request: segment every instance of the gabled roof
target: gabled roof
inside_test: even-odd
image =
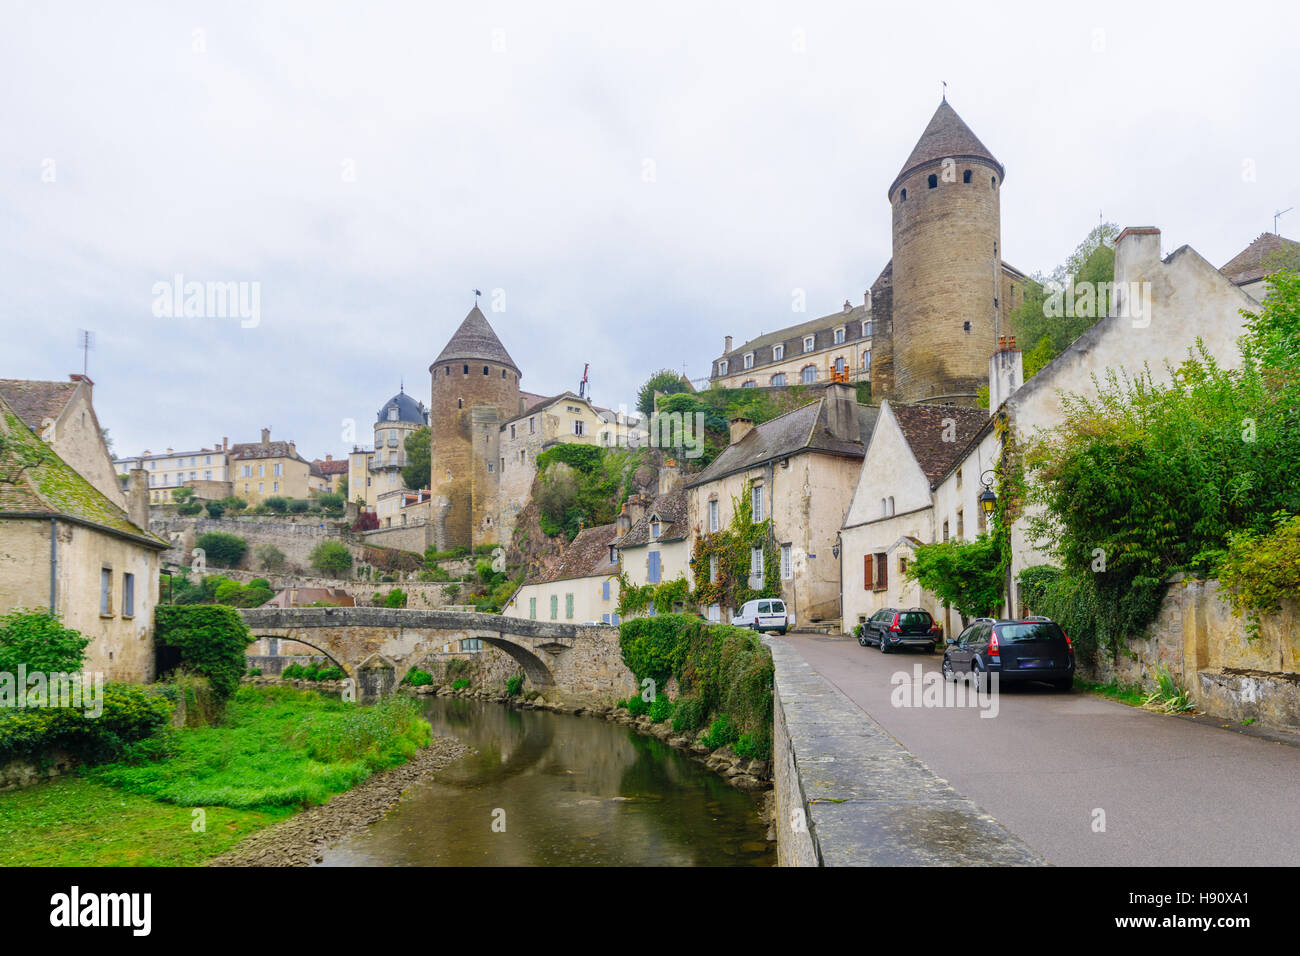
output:
[[[461,361],[488,361],[508,366],[518,372],[518,368],[502,344],[481,310],[475,304],[430,368],[444,362]]]
[[[29,428],[39,431],[45,421],[57,419],[71,399],[80,383],[76,381],[65,382],[0,379],[0,396]]]
[[[650,531],[651,520],[657,517],[660,523],[660,534],[655,542],[665,542],[681,540],[687,536],[687,491],[685,487],[681,487],[669,493],[656,497],[644,515],[633,524],[628,532],[618,543],[620,548],[636,547],[651,544]]]
[[[618,563],[609,561],[609,545],[616,543],[617,523],[583,529],[569,545],[560,564],[547,576],[526,582],[532,584],[558,581],[593,576],[612,576],[618,573]]]
[[[349,463],[347,459],[318,460],[313,461],[313,464],[321,475],[341,474],[347,474],[349,467]]]
[[[939,482],[966,449],[971,439],[990,421],[987,410],[943,405],[896,405],[891,402],[890,407],[900,431],[929,482],[933,486]]]
[[[848,310],[841,310],[807,321],[763,334],[718,357],[728,360],[768,346],[793,342],[798,343],[804,336],[862,322],[871,318],[873,313],[863,304],[853,306]],[[785,360],[792,360],[803,353],[796,351],[785,356]],[[815,342],[815,350],[819,351],[832,343],[825,342],[819,345]],[[739,366],[734,368],[729,367],[729,373],[734,374],[745,370]],[[847,338],[851,339],[859,337],[850,333]]]
[[[888,191],[890,197],[901,180],[917,168],[949,157],[956,161],[967,159],[981,160],[991,164],[997,169],[1000,180],[1005,178],[1004,168],[945,100],[939,106]]]
[[[752,428],[740,441],[726,447],[706,469],[688,483],[687,487],[694,487],[767,462],[806,452],[818,452],[846,457],[863,458],[879,412],[876,406],[857,404],[859,440],[850,442],[837,439],[829,431],[825,397]]]
[[[1275,255],[1289,251],[1300,258],[1300,243],[1273,233],[1263,233],[1219,270],[1236,285],[1241,285],[1256,281],[1272,273],[1277,267],[1268,261]]]
[[[277,440],[268,442],[265,446],[261,442],[239,443],[232,445],[228,453],[231,459],[243,459],[287,458],[307,462],[291,446],[289,442]]]
[[[122,510],[54,452],[52,448],[40,439],[0,395],[0,436],[5,437],[4,450],[0,457],[0,519],[18,517],[56,517],[65,518],[137,540],[141,544],[161,550],[168,546],[165,542],[134,524]]]

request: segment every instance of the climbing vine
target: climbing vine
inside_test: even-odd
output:
[[[619,586],[619,601],[616,612],[622,617],[643,613],[653,606],[657,614],[671,613],[677,605],[684,609],[692,601],[689,583],[684,575],[659,584],[633,585],[621,568],[618,578]]]
[[[774,535],[771,517],[755,523],[748,503],[752,498],[753,480],[746,483],[743,497],[733,497],[732,520],[727,528],[697,537],[690,562],[696,584],[694,599],[698,606],[717,604],[740,608],[748,600],[781,594],[779,550]],[[751,551],[758,546],[763,552],[763,586],[759,589],[750,588]],[[710,565],[713,557],[718,559],[716,580],[711,580]]]

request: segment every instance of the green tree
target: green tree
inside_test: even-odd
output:
[[[81,669],[85,647],[91,642],[77,631],[63,626],[58,617],[47,612],[17,609],[0,618],[0,673],[16,674],[20,663],[30,671],[71,673]]]
[[[211,566],[227,568],[236,567],[243,558],[248,548],[245,538],[222,532],[209,532],[202,535],[196,540],[195,545],[204,552],[206,562]]]
[[[679,373],[665,368],[653,374],[643,385],[638,392],[637,407],[644,415],[649,416],[654,412],[654,393],[657,391],[668,395],[690,391],[689,383]]]
[[[332,576],[343,576],[350,572],[353,565],[353,560],[350,550],[340,542],[328,540],[317,545],[309,555],[309,561],[312,567],[320,573]]]
[[[264,570],[271,571],[277,571],[284,568],[287,560],[285,553],[273,544],[265,543],[255,548],[255,556]]]
[[[188,501],[194,497],[194,488],[182,486],[173,490],[172,495],[173,500],[180,504]]]
[[[1000,549],[992,535],[985,533],[968,543],[954,540],[916,546],[913,561],[906,567],[905,578],[918,582],[925,589],[933,593],[944,603],[955,607],[966,618],[985,616],[996,613],[1002,602],[1003,575],[1000,562]]]
[[[417,490],[431,488],[431,434],[428,426],[422,426],[406,436],[404,443],[408,464],[402,468],[402,479],[406,488]]]
[[[221,518],[225,511],[225,507],[220,501],[213,500],[203,503],[209,516],[214,519]]]
[[[283,497],[278,495],[274,495],[265,499],[263,503],[264,507],[270,511],[277,514],[284,514],[288,508],[288,501]]]

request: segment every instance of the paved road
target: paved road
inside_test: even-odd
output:
[[[978,708],[899,707],[891,704],[892,674],[938,672],[941,655],[908,652],[886,655],[851,638],[794,633],[780,639],[799,651],[805,660],[933,770],[1053,863],[1060,865],[1300,865],[1300,748],[1221,729],[1219,725],[1154,714],[1076,691],[1065,695],[1040,684],[1001,690],[996,718],[980,718]],[[1105,812],[1105,833],[1092,830],[1097,808]]]

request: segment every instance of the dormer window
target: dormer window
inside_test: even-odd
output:
[[[388,417],[389,421],[398,421],[398,410],[396,406],[390,406],[388,413]]]
[[[872,323],[870,320],[862,321],[862,329],[861,334],[864,338],[872,336]]]
[[[744,368],[749,369],[753,368],[754,362],[754,353],[750,352],[745,354],[743,358]]]
[[[806,353],[813,351],[815,344],[815,336],[810,335],[803,338],[803,351]]]
[[[833,338],[834,344],[843,344],[845,340],[846,329],[842,327],[834,330],[834,336]]]
[[[718,372],[719,376],[727,374],[728,366],[728,362],[725,360],[723,360],[718,363]]]
[[[660,523],[656,517],[652,519],[650,526],[651,538],[657,540],[660,536]]]
[[[773,360],[781,360],[784,356],[784,344],[779,344],[774,346],[773,347]]]

